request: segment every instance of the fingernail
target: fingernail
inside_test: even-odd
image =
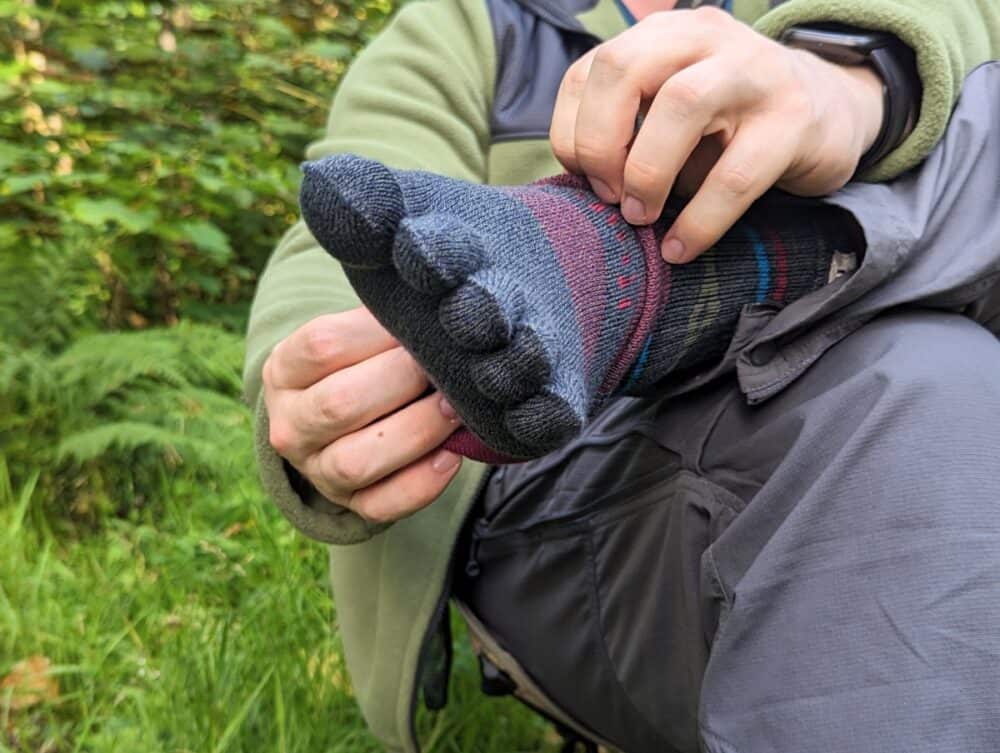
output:
[[[605,203],[616,203],[616,196],[609,186],[604,182],[597,178],[590,178],[590,182],[593,190]]]
[[[641,225],[645,224],[645,206],[641,201],[632,196],[626,196],[622,204],[622,213],[627,221],[631,224]]]
[[[453,422],[457,422],[458,418],[457,412],[454,409],[450,403],[446,398],[442,397],[439,404],[441,412],[446,418]]]
[[[685,246],[678,238],[669,238],[664,240],[661,249],[662,255],[665,261],[672,263],[679,263],[683,261],[685,256]]]
[[[437,453],[432,462],[432,467],[436,472],[443,473],[453,470],[459,463],[461,459],[459,455],[446,450],[442,450]]]

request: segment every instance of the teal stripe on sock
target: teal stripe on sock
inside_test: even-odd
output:
[[[758,286],[756,296],[756,302],[761,303],[767,299],[770,288],[770,281],[771,273],[769,260],[767,250],[760,237],[754,229],[748,225],[744,225],[743,229],[753,244],[758,270]]]
[[[627,381],[621,389],[621,391],[626,391],[634,385],[641,375],[647,363],[652,339],[652,335],[648,335],[646,340]]]

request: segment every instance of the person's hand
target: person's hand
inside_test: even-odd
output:
[[[425,372],[364,307],[342,313],[318,317],[299,328],[276,346],[263,366],[264,397],[270,423],[270,444],[327,498],[350,509],[372,522],[387,522],[414,513],[437,498],[457,472],[462,458],[438,447],[459,425],[458,417],[437,391],[422,397],[429,385]]]
[[[839,189],[851,178],[862,155],[876,139],[883,117],[882,83],[868,67],[839,67],[808,52],[783,47],[716,8],[653,13],[620,35],[594,48],[571,66],[560,85],[549,136],[555,156],[571,172],[587,175],[595,192],[606,202],[620,204],[627,221],[639,225],[655,222],[673,188],[692,197],[664,238],[661,250],[667,262],[689,261],[712,246],[765,191],[775,185],[797,195],[821,195]],[[634,129],[639,115],[643,118],[637,134]]]

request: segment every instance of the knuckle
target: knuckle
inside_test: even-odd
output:
[[[279,455],[285,457],[293,451],[296,445],[295,437],[295,433],[290,425],[285,421],[272,417],[270,421],[268,439],[271,446]]]
[[[704,108],[709,92],[706,84],[691,77],[675,76],[668,80],[660,90],[666,98],[672,110],[683,117],[688,117]]]
[[[598,134],[594,136],[578,134],[574,151],[576,159],[582,165],[606,171],[608,166],[608,161],[611,155],[606,139],[601,139]]]
[[[326,326],[311,325],[303,332],[303,348],[305,356],[311,361],[318,364],[330,362],[336,359],[339,348],[337,340],[332,331]]]
[[[557,160],[564,165],[575,162],[576,158],[575,150],[571,140],[564,139],[557,135],[551,133],[550,140],[552,151]]]
[[[677,14],[668,9],[655,11],[646,16],[642,19],[642,23],[648,27],[654,25],[658,27],[663,26],[670,25]]]
[[[589,76],[589,69],[585,66],[580,64],[576,64],[567,70],[563,77],[562,86],[566,93],[575,96],[580,95],[583,91]]]
[[[383,524],[393,522],[394,518],[380,503],[379,499],[371,496],[367,496],[362,499],[354,502],[350,506],[351,509],[367,521],[374,524]]]
[[[441,434],[442,429],[447,429],[448,425],[446,420],[435,407],[433,414],[430,420],[423,422],[420,426],[415,428],[413,436],[414,446],[421,449],[429,450],[438,445],[442,441]]]
[[[594,64],[604,73],[619,78],[623,78],[627,76],[630,70],[633,57],[630,51],[622,44],[618,42],[607,42],[598,47],[594,59]]]
[[[341,386],[328,390],[318,399],[317,410],[322,421],[329,426],[337,427],[348,422],[355,397],[349,388]]]
[[[731,166],[722,170],[718,176],[718,184],[722,190],[731,195],[737,195],[741,196],[750,192],[754,186],[755,182],[752,170],[745,166]]]
[[[624,177],[626,186],[633,192],[646,196],[662,192],[667,188],[668,176],[665,170],[661,166],[643,159],[631,158],[626,162]]]
[[[345,448],[336,448],[330,452],[324,471],[328,478],[339,487],[350,489],[360,489],[367,485],[369,475],[368,461],[364,454]]]
[[[716,28],[729,26],[734,20],[729,13],[717,7],[705,5],[693,10],[693,18],[700,24]]]
[[[275,383],[274,380],[274,371],[275,367],[274,362],[274,352],[272,349],[272,352],[265,361],[262,367],[261,376],[261,380],[265,390],[272,390]]]

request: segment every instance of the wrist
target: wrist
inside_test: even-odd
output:
[[[862,86],[849,88],[854,92],[856,102],[859,93],[866,89],[870,92],[871,79],[860,72],[861,68],[867,69],[877,76],[881,84],[882,96],[882,122],[873,143],[863,152],[856,167],[856,172],[862,172],[870,168],[903,142],[914,128],[919,115],[922,87],[913,50],[889,32],[874,32],[834,23],[823,23],[813,25],[791,27],[782,34],[780,41],[790,47],[808,50],[842,68],[853,68],[852,74]],[[861,127],[866,139],[868,134],[867,115],[871,113],[872,98],[862,95],[858,112],[865,120]]]
[[[885,117],[885,99],[884,84],[880,76],[868,65],[842,65],[832,64],[843,74],[847,96],[851,104],[850,110],[853,124],[857,130],[858,142],[858,160],[871,149],[883,128]]]
[[[853,169],[876,141],[882,129],[884,116],[884,89],[881,79],[875,71],[865,65],[835,63],[825,59],[811,51],[792,48],[791,52],[802,61],[809,87],[814,92],[819,93],[823,104],[815,114],[814,131],[824,144],[836,147],[836,153],[828,156],[844,164],[845,169]]]

